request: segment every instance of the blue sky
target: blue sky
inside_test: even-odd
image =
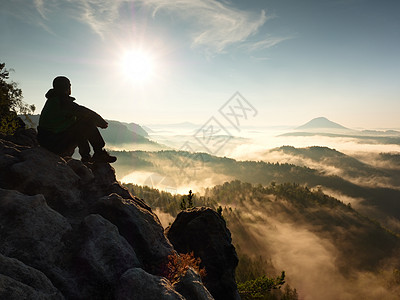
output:
[[[0,12],[0,60],[15,70],[11,77],[21,85],[26,102],[35,104],[39,113],[44,103],[44,94],[51,86],[52,79],[59,74],[71,78],[73,95],[79,103],[93,109],[106,118],[145,124],[184,122],[205,123],[238,90],[259,113],[247,125],[300,125],[315,117],[324,116],[347,127],[380,128],[399,128],[400,92],[400,2],[395,0],[379,1],[357,0],[275,0],[271,1],[157,0],[71,0],[65,1],[43,0],[3,0]],[[151,73],[146,80],[132,76],[134,66],[123,68],[123,58],[126,52],[141,53],[136,65],[148,60],[152,64]]]

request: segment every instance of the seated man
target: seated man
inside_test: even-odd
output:
[[[108,123],[99,115],[93,111],[85,107],[74,103],[75,98],[71,97],[71,85],[69,79],[63,76],[58,76],[53,81],[53,89],[50,89],[45,95],[47,99],[40,116],[38,130],[38,140],[41,146],[61,156],[72,156],[76,147],[78,147],[82,162],[104,162],[111,163],[116,161],[116,157],[110,155],[103,149],[105,143],[97,127],[104,128],[108,128]],[[91,158],[89,142],[95,152]]]

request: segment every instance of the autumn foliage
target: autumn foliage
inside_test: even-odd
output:
[[[183,276],[184,276],[188,269],[190,267],[196,271],[200,275],[202,279],[206,276],[206,271],[204,267],[200,269],[201,259],[195,257],[193,251],[185,254],[179,254],[175,253],[168,256],[168,261],[165,265],[162,271],[162,276],[166,277],[171,283],[177,282]]]

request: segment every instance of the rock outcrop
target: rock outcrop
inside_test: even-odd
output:
[[[201,267],[205,267],[207,274],[204,281],[205,285],[215,299],[219,300],[230,299],[240,299],[235,280],[235,270],[238,263],[238,258],[234,247],[232,243],[230,231],[227,228],[224,219],[216,212],[209,208],[202,207],[190,209],[179,213],[176,219],[171,226],[166,229],[166,234],[176,250],[180,253],[187,253],[193,251],[195,256],[201,258],[202,263]]]
[[[33,268],[26,265],[17,259],[9,258],[0,254],[0,264],[1,268],[0,275],[0,295],[2,299],[64,299],[60,292],[56,289],[48,278],[41,272]]]
[[[116,181],[114,169],[108,164],[86,164],[71,158],[62,158],[38,146],[34,131],[26,130],[12,137],[0,136],[0,299],[165,299],[209,300],[214,298],[203,284],[198,274],[192,269],[187,270],[176,283],[172,283],[160,275],[172,254],[177,252],[165,235],[159,219],[144,201],[132,195]],[[207,280],[209,286],[223,284],[223,290],[227,291],[228,286],[221,280],[213,284],[215,269],[227,266],[225,257],[206,258],[207,252],[195,250],[205,263],[209,276]],[[210,241],[218,237],[214,231],[209,238],[206,231],[202,237],[208,248]],[[225,224],[218,219],[218,229],[226,233]],[[215,248],[226,252],[225,246]],[[215,261],[221,258],[224,262]]]
[[[173,300],[181,300],[186,299],[181,295],[175,291],[171,284],[167,279],[160,276],[152,275],[138,268],[133,268],[125,272],[122,276],[116,291],[116,298],[121,300],[126,299],[137,299],[144,300],[148,299]]]
[[[182,276],[178,282],[174,284],[174,288],[182,295],[188,299],[199,300],[209,300],[214,299],[210,292],[205,288],[201,279],[200,275],[195,272],[192,268],[189,268],[186,273]]]

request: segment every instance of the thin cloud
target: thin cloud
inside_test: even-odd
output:
[[[259,13],[239,10],[214,0],[200,0],[196,1],[190,0],[171,1],[163,0],[149,0],[142,3],[154,7],[153,16],[162,11],[178,14],[182,18],[189,20],[195,25],[194,32],[191,36],[193,48],[201,48],[210,54],[222,53],[225,52],[226,48],[232,45],[244,42],[250,37],[256,34],[269,18],[264,10]]]
[[[29,4],[22,0],[15,0],[15,2],[21,2],[21,5],[18,4],[19,10],[15,11],[15,15],[29,16],[27,20],[44,28],[48,31],[48,27],[46,23],[51,21],[52,17],[59,15],[60,12],[82,23],[86,24],[97,34],[102,37],[109,30],[109,26],[119,19],[119,9],[123,3],[133,2],[133,0],[115,0],[111,1],[103,0],[68,0],[60,2],[53,0],[32,0]]]
[[[264,39],[260,41],[252,42],[247,42],[242,45],[242,47],[247,48],[250,52],[262,50],[273,47],[282,42],[290,39],[293,37],[270,37]]]
[[[266,61],[272,59],[269,57],[264,57],[250,56],[250,59],[254,61]]]
[[[46,19],[47,9],[46,9],[44,4],[44,0],[34,0],[34,5],[37,11],[39,12],[40,16],[44,19]]]
[[[50,34],[54,34],[52,30],[46,25],[47,19],[47,15],[53,3],[52,1],[40,0],[33,0],[30,2],[22,0],[2,0],[1,5],[1,12],[12,16],[15,18],[27,23],[35,25],[41,27]]]
[[[191,47],[203,51],[209,56],[224,53],[229,46],[238,46],[249,51],[260,50],[274,46],[287,39],[279,37],[253,41],[249,41],[249,38],[254,37],[265,23],[274,16],[267,16],[265,9],[258,12],[235,9],[232,5],[214,0],[179,0],[175,1],[165,0],[116,0],[112,1],[104,0],[68,0],[60,4],[50,0],[33,0],[33,4],[41,19],[46,21],[49,14],[61,9],[65,9],[71,17],[89,25],[94,32],[103,38],[110,29],[110,26],[114,26],[120,22],[121,17],[120,12],[124,5],[132,4],[149,8],[154,19],[161,13],[167,13],[182,21],[189,22],[189,35]]]
[[[73,2],[81,7],[82,14],[79,17],[86,23],[98,34],[103,37],[109,26],[119,19],[119,11],[120,7],[125,1],[113,0],[115,1],[101,0],[74,0]]]

